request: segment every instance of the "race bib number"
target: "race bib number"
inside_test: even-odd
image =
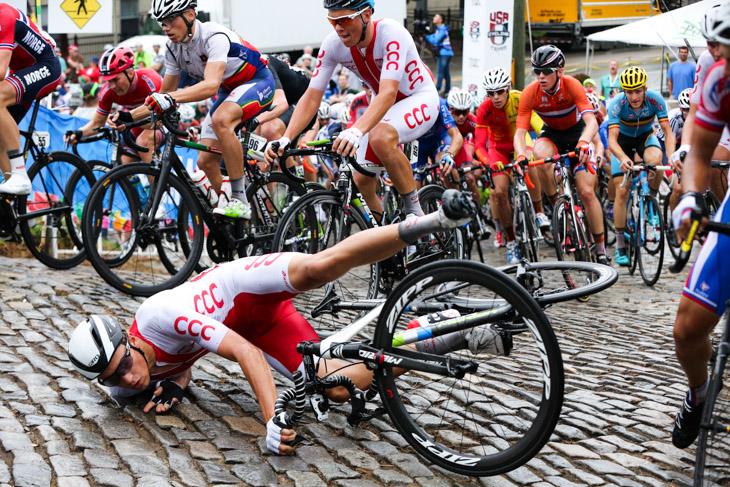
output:
[[[50,146],[50,133],[42,131],[37,131],[32,133],[32,139],[35,145],[39,148],[45,149]]]
[[[249,134],[249,150],[257,152],[263,152],[265,147],[267,143],[267,139],[260,136],[253,134]]]

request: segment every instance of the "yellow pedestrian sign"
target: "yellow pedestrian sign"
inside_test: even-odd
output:
[[[101,6],[97,0],[64,0],[61,4],[61,8],[81,30],[91,18],[101,7]]]

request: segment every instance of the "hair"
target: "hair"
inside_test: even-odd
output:
[[[678,48],[678,52],[680,50],[685,50],[689,52],[689,48],[686,46],[681,46]]]
[[[434,15],[438,15],[441,19],[442,23],[446,22],[445,21],[445,17],[442,13],[438,12]]]

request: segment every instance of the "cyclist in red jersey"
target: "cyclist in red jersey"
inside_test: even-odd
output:
[[[105,52],[102,56],[100,62],[100,80],[105,83],[100,92],[98,107],[94,116],[86,125],[75,131],[68,139],[69,144],[73,144],[82,137],[92,135],[95,128],[105,126],[113,105],[117,104],[128,111],[143,105],[148,96],[160,90],[162,80],[158,73],[151,68],[134,69],[135,55],[130,47],[116,47]],[[145,163],[151,161],[155,144],[159,147],[163,140],[162,133],[149,129],[134,128],[133,132],[136,137],[137,144],[150,148],[150,152],[139,152],[139,156]],[[129,163],[130,159],[125,156],[122,161]]]
[[[148,298],[137,310],[134,323],[127,334],[114,317],[93,315],[79,324],[69,340],[68,356],[75,369],[89,380],[97,379],[103,385],[110,387],[113,395],[128,396],[140,393],[152,394],[143,411],[164,412],[181,401],[191,378],[191,365],[210,351],[238,363],[257,398],[268,430],[267,447],[278,454],[292,453],[293,447],[283,443],[294,440],[295,432],[274,421],[276,389],[269,364],[291,379],[295,371],[302,370],[302,356],[295,351],[298,342],[318,338],[315,330],[294,307],[292,300],[298,293],[316,288],[338,278],[352,268],[385,259],[427,234],[454,228],[469,221],[473,209],[458,191],[448,190],[443,195],[443,206],[436,212],[404,222],[366,230],[349,237],[333,247],[316,254],[281,253],[250,257],[216,266],[182,285]],[[510,338],[488,328],[472,335],[455,332],[448,343],[432,341],[421,345],[438,354],[445,347],[473,349],[474,353],[491,350],[482,347],[497,347],[492,353],[506,354],[511,346]],[[361,363],[341,369],[361,389],[368,389],[373,373]],[[328,389],[328,396],[335,401],[346,401],[349,393],[343,388]],[[335,360],[326,360],[320,370],[322,374],[345,365]]]
[[[529,128],[530,117],[533,110],[543,119],[545,126],[539,135],[534,148],[534,158],[540,159],[575,150],[579,155],[578,163],[572,166],[578,192],[585,207],[589,226],[594,237],[596,258],[599,263],[609,264],[605,252],[605,241],[602,208],[595,195],[594,188],[596,183],[595,166],[595,153],[592,141],[599,130],[594,112],[581,83],[574,78],[563,73],[565,59],[561,50],[551,44],[540,47],[533,52],[531,60],[537,80],[531,83],[523,90],[514,141],[516,159],[526,160],[525,135]],[[555,203],[558,199],[556,184],[542,185],[550,202]],[[540,169],[542,181],[549,181],[553,173],[553,164],[544,164]]]
[[[372,91],[368,85],[362,82],[363,91],[354,97],[349,107],[349,119],[346,128],[348,129],[352,127],[355,123],[365,112],[369,106],[372,96]]]
[[[20,144],[20,133],[17,125],[22,119],[34,100],[40,99],[52,92],[60,80],[62,74],[59,60],[55,53],[55,45],[50,36],[28,19],[23,12],[5,3],[0,3],[0,170],[5,178],[0,187],[0,193],[22,195],[28,195],[31,191],[31,183],[26,172],[24,156]]]

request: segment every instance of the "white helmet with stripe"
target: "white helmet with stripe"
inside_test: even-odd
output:
[[[113,317],[105,315],[90,315],[87,319],[81,322],[74,331],[69,341],[68,354],[70,361],[76,370],[90,380],[97,378],[108,366],[112,357],[118,346],[124,342],[125,334],[119,322]]]

